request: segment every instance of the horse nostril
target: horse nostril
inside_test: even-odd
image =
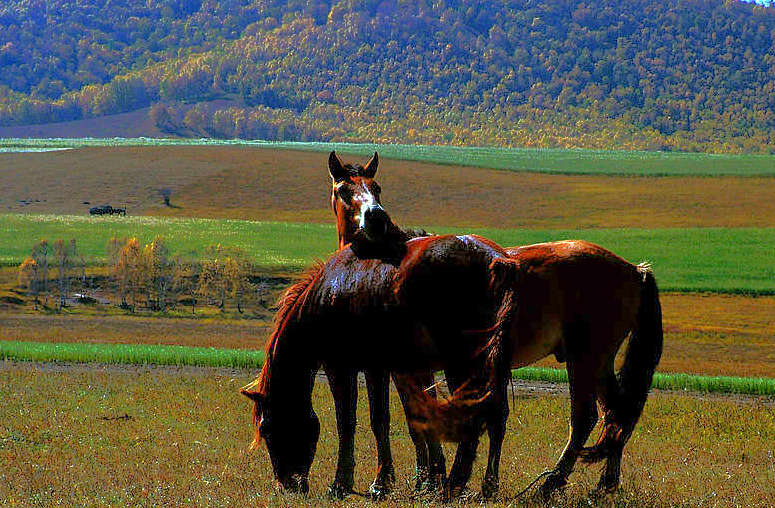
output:
[[[375,205],[368,208],[365,212],[364,216],[367,221],[375,221],[388,222],[389,219],[387,214],[383,208],[379,205]]]

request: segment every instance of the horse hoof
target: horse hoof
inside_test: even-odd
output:
[[[459,486],[447,486],[444,491],[442,499],[444,502],[450,502],[456,499],[464,497],[466,490],[464,486],[457,485]]]
[[[564,488],[567,484],[567,479],[564,475],[557,471],[553,471],[546,479],[541,486],[538,493],[540,499],[545,502],[552,496],[552,494]]]
[[[614,493],[618,489],[619,481],[619,477],[615,477],[615,478],[604,475],[600,478],[596,488],[596,492],[601,495],[606,495]]]
[[[423,492],[430,493],[434,493],[443,490],[445,483],[445,479],[443,474],[430,474],[425,480],[422,484],[418,490]]]
[[[499,483],[497,479],[491,479],[485,478],[482,483],[481,490],[481,494],[484,500],[488,500],[493,499],[496,495],[499,489]]]
[[[369,488],[368,495],[372,500],[377,501],[385,499],[392,490],[388,485],[381,485],[373,482]]]
[[[344,499],[349,496],[352,492],[352,487],[347,487],[337,482],[335,482],[328,488],[327,495],[330,499],[340,500]]]
[[[430,478],[429,472],[426,468],[422,468],[418,467],[415,471],[415,476],[414,474],[415,482],[415,491],[420,492],[424,491],[428,482]]]

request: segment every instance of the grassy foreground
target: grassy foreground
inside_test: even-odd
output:
[[[91,363],[220,367],[259,369],[263,362],[263,353],[259,351],[161,345],[128,344],[55,343],[16,341],[0,341],[0,359],[18,361]],[[696,392],[759,395],[775,395],[775,379],[722,376],[706,376],[670,373],[656,373],[652,387],[658,389],[691,391]],[[513,371],[513,379],[566,383],[568,379],[565,369],[539,367],[526,367]]]
[[[107,218],[75,216],[1,214],[0,219],[0,265],[18,265],[27,256],[32,245],[41,239],[76,238],[79,250],[91,262],[101,262],[105,255],[105,246],[109,238],[136,236],[143,242],[149,242],[157,235],[163,236],[175,254],[196,257],[208,245],[219,243],[245,249],[259,266],[277,269],[302,269],[314,260],[327,257],[334,249],[334,225],[323,224],[145,217]],[[583,239],[602,245],[633,262],[649,261],[653,264],[661,290],[765,294],[775,294],[775,266],[772,262],[772,247],[775,243],[775,228],[696,228],[688,229],[535,230],[476,229],[469,231],[489,238],[504,246],[509,246],[572,238]],[[460,228],[433,228],[435,233],[460,233]]]
[[[0,139],[0,148],[16,149],[71,148],[113,146],[191,146],[204,145],[243,146],[323,152],[334,150],[352,155],[367,156],[378,150],[384,158],[509,170],[561,174],[583,174],[639,176],[674,176],[683,175],[706,176],[736,175],[740,176],[775,175],[775,155],[720,155],[696,153],[577,149],[540,149],[382,144],[329,143],[311,142],[284,142],[202,139],[196,140],[136,138],[81,138],[77,139]]]
[[[73,369],[63,372],[0,363],[0,464],[0,498],[5,506],[221,506],[304,507],[376,506],[355,495],[342,502],[332,502],[324,496],[335,467],[338,443],[331,397],[324,383],[316,383],[313,404],[321,422],[321,434],[310,477],[309,496],[281,495],[274,491],[268,455],[264,446],[252,454],[246,451],[255,431],[250,422],[250,403],[237,392],[252,374],[169,373],[161,370]],[[775,465],[772,460],[775,442],[775,414],[769,406],[718,399],[708,400],[661,394],[650,397],[643,415],[625,451],[621,489],[612,497],[601,500],[587,498],[597,481],[600,468],[578,465],[566,492],[550,504],[557,507],[600,506],[634,507],[717,506],[772,506],[775,496]],[[557,459],[567,436],[568,401],[564,396],[519,394],[511,409],[501,463],[501,493],[492,506],[530,506],[526,499],[514,500],[514,496]],[[390,432],[397,476],[396,490],[380,507],[426,506],[430,499],[416,499],[410,487],[415,458],[397,397],[392,392]],[[366,396],[358,399],[355,489],[364,493],[375,471],[374,442],[369,426]],[[484,437],[470,486],[473,492],[479,491],[487,449]],[[452,460],[453,445],[444,445],[448,463]]]

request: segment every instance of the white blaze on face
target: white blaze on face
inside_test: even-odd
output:
[[[358,223],[360,228],[364,228],[364,218],[366,210],[375,205],[376,201],[373,195],[365,183],[361,182],[360,187],[354,192],[353,201],[361,203],[360,208],[356,214],[355,219]]]

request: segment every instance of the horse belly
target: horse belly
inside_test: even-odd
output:
[[[515,344],[512,349],[512,367],[517,368],[529,365],[553,353],[561,343],[562,337],[562,328],[559,322],[542,327],[532,333],[519,336]]]

